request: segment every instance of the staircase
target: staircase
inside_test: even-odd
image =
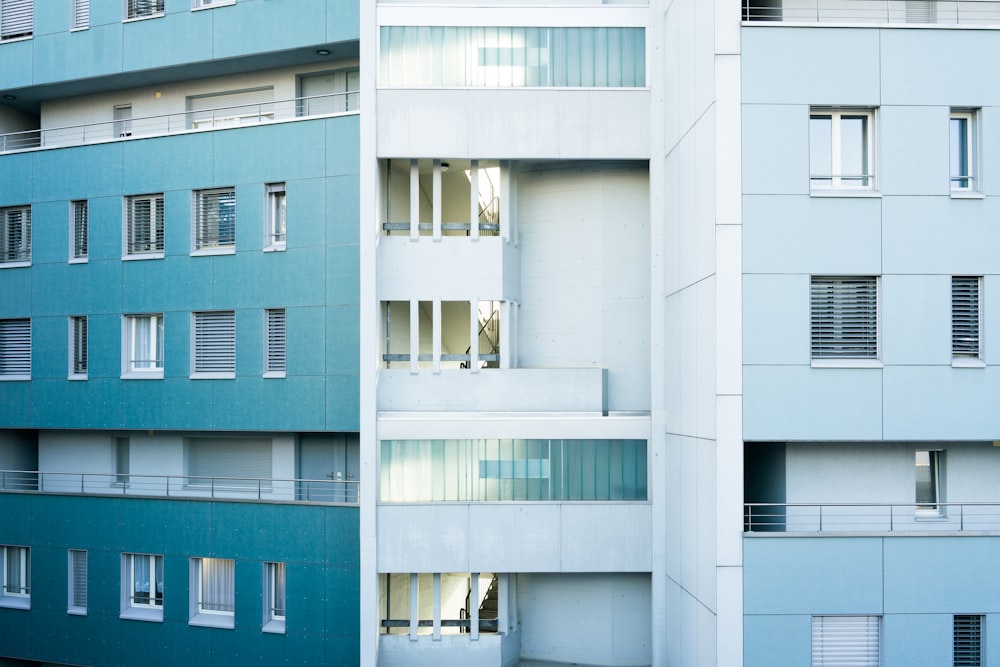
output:
[[[489,306],[489,310],[483,310],[483,305],[490,302],[482,302],[480,306],[478,333],[477,337],[478,353],[481,368],[500,368],[500,314],[499,307],[496,302]],[[461,368],[470,368],[469,362],[462,362]],[[467,356],[471,351],[471,345],[466,351]]]
[[[484,633],[498,633],[498,609],[499,589],[498,576],[494,574],[479,607],[479,632]],[[464,619],[471,619],[471,587],[466,599],[465,609],[461,610],[460,617]],[[469,633],[469,628],[464,628],[462,632]]]

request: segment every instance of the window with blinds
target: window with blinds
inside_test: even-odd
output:
[[[954,640],[953,661],[954,667],[983,667],[983,623],[984,617],[980,615],[954,615]]]
[[[192,486],[205,486],[213,483],[216,490],[232,487],[236,489],[250,488],[256,491],[259,479],[269,489],[272,476],[272,443],[270,439],[214,438],[189,438],[186,442],[186,456],[188,484]]]
[[[87,550],[68,550],[68,563],[69,569],[68,612],[76,614],[86,613],[87,607]]]
[[[89,211],[88,200],[71,201],[70,208],[70,261],[86,260],[88,256],[89,218]]]
[[[162,194],[132,196],[126,197],[125,256],[149,255],[161,256],[164,251],[164,199]]]
[[[274,90],[272,86],[251,89],[221,92],[187,97],[188,122],[190,128],[197,129],[232,127],[274,120]]]
[[[0,264],[15,264],[22,265],[31,261],[31,206],[0,208]]]
[[[90,0],[72,0],[72,11],[71,30],[77,30],[84,29],[89,27],[90,19]]]
[[[72,316],[70,320],[70,376],[78,378],[87,376],[88,371],[88,318],[84,316]]]
[[[199,191],[195,193],[195,216],[193,234],[193,251],[211,251],[232,249],[235,245],[236,200],[234,187]]]
[[[813,276],[811,280],[810,308],[811,316],[811,355],[813,359],[876,359],[878,355],[878,282],[876,277],[821,277]]]
[[[0,379],[30,379],[31,369],[31,326],[30,319],[14,319],[0,320]]]
[[[235,376],[235,311],[217,311],[215,312],[197,312],[193,314],[193,334],[192,377],[231,378]]]
[[[880,616],[813,616],[812,621],[812,667],[880,667]]]
[[[125,10],[126,19],[131,19],[148,17],[163,14],[164,10],[164,0],[125,0],[126,5]]]
[[[978,359],[981,355],[981,277],[975,276],[952,276],[952,356],[956,358],[967,358]]]
[[[33,33],[33,0],[0,0],[0,41],[30,37]]]
[[[285,309],[266,309],[265,314],[265,362],[264,371],[266,377],[284,377],[286,370],[286,324]]]

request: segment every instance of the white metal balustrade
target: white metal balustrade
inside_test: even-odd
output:
[[[743,0],[743,21],[756,22],[813,23],[899,25],[907,26],[926,25],[1000,27],[1000,1],[996,0]]]
[[[187,132],[221,129],[326,116],[353,114],[359,111],[359,92],[354,91],[291,99],[135,118],[128,119],[128,125],[123,125],[120,119],[72,126],[38,129],[9,133],[0,135],[0,153],[73,146],[136,138],[145,138]]]
[[[87,495],[195,499],[214,499],[308,503],[355,504],[359,503],[359,481],[352,480],[277,479],[134,474],[56,472],[0,470],[0,493],[81,494]]]
[[[987,532],[1000,531],[1000,503],[937,503],[932,506],[920,506],[912,503],[871,503],[867,504],[833,503],[812,504],[802,503],[745,503],[744,508],[744,531],[748,533],[779,533],[794,532],[823,533],[952,532]]]

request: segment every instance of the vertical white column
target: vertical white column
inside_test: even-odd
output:
[[[479,638],[479,572],[471,573],[470,582],[470,638],[476,642]]]
[[[432,371],[438,374],[441,370],[441,364],[442,312],[441,299],[434,299],[432,303]]]
[[[500,164],[500,181],[499,185],[500,191],[499,211],[500,215],[500,234],[503,239],[508,242],[516,242],[516,232],[512,223],[513,220],[511,216],[512,207],[511,194],[511,161],[502,161]]]
[[[410,573],[410,612],[409,637],[411,641],[416,641],[418,637],[419,619],[419,575],[416,573]]]
[[[437,641],[441,639],[441,573],[433,573],[433,639]]]
[[[470,238],[475,239],[479,239],[479,175],[478,160],[472,160],[470,170]]]
[[[439,240],[441,236],[442,208],[442,179],[441,159],[433,159],[432,186],[432,235],[435,240]]]
[[[415,158],[410,161],[410,222],[410,231],[409,235],[411,240],[417,240],[419,236],[420,205],[419,172],[418,162]]]
[[[474,299],[470,301],[470,314],[469,318],[470,332],[470,368],[472,372],[478,372],[479,366],[478,367],[479,359],[478,353],[479,343],[478,339],[479,319],[478,299]]]
[[[511,341],[511,307],[510,302],[505,300],[500,302],[499,322],[500,354],[500,360],[499,367],[503,369],[511,368],[510,339]]]
[[[509,574],[498,574],[498,613],[497,617],[498,623],[498,633],[505,636],[509,631]]]
[[[420,318],[419,301],[415,300],[409,300],[410,320],[410,339],[409,343],[410,365],[410,372],[416,374],[419,369],[419,322]]]

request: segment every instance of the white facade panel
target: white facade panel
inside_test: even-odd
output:
[[[499,300],[506,299],[519,300],[519,290],[507,291],[518,285],[517,275],[508,276],[508,267],[518,262],[519,250],[500,237],[482,237],[476,242],[465,236],[448,236],[435,240],[426,235],[415,242],[404,236],[390,236],[381,239],[378,248],[378,262],[381,267],[378,278],[378,295],[380,301],[426,299],[428,295],[444,300],[467,300],[475,298]],[[426,271],[429,266],[435,267],[435,271]]]

